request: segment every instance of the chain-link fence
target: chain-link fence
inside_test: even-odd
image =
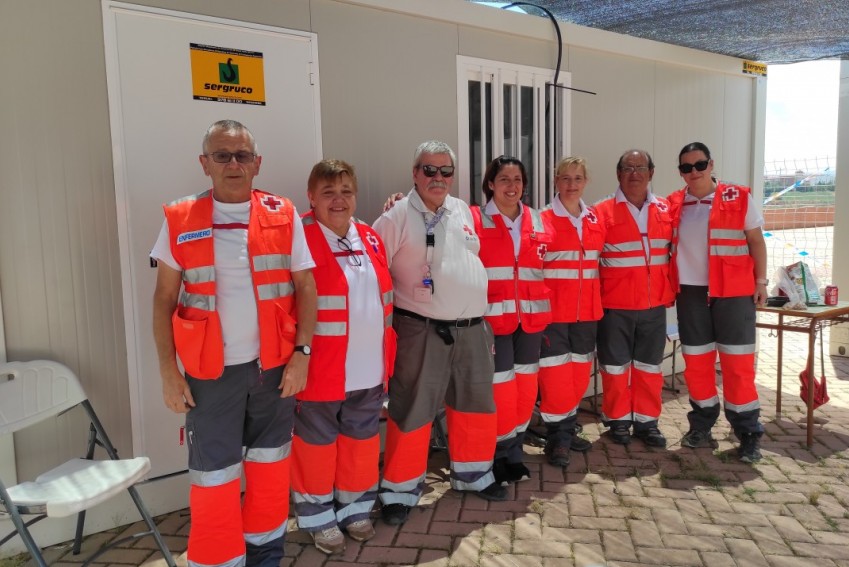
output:
[[[773,278],[776,267],[789,265],[798,261],[805,261],[823,285],[831,283],[832,273],[835,186],[834,181],[834,157],[788,159],[764,163],[764,199],[763,210],[765,221],[764,231],[768,253],[768,277]]]

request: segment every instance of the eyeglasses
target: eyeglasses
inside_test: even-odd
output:
[[[644,174],[649,172],[650,168],[647,166],[623,166],[619,168],[619,171],[625,174],[631,174],[635,173]]]
[[[420,167],[426,177],[435,177],[438,171],[445,178],[449,178],[454,175],[455,167],[453,166],[442,166],[440,167],[432,165],[421,165]]]
[[[706,170],[709,164],[709,160],[701,160],[692,164],[688,163],[683,163],[678,165],[679,171],[683,174],[688,174],[692,172],[694,168],[700,172]]]
[[[345,254],[349,265],[355,267],[361,267],[362,262],[359,256],[363,252],[358,250],[354,250],[350,241],[346,236],[342,238],[337,238],[337,243],[339,247]]]
[[[236,160],[239,163],[245,164],[255,162],[256,154],[251,152],[243,151],[234,152],[234,153],[223,151],[218,151],[203,155],[211,157],[214,162],[222,164],[230,163],[234,156]]]

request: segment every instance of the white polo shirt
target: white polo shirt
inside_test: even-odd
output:
[[[588,208],[582,198],[579,202],[580,208],[580,214],[576,217],[569,212],[563,204],[559,197],[559,193],[557,193],[551,203],[551,207],[554,214],[559,217],[567,218],[575,228],[578,234],[579,240],[582,240],[582,236],[583,218],[588,214]]]
[[[416,300],[416,288],[421,287],[427,266],[426,223],[434,218],[434,213],[428,210],[414,188],[409,192],[407,197],[377,219],[373,227],[383,239],[393,280],[395,305],[429,318],[449,320],[464,318],[482,317],[487,307],[487,278],[485,269],[479,258],[480,241],[475,233],[471,211],[466,203],[448,194],[443,204],[444,214],[434,228],[435,243],[431,268],[434,290],[428,301]]]
[[[686,192],[684,202],[694,204],[682,206],[681,211],[676,261],[679,275],[680,285],[709,286],[708,259],[708,223],[715,192],[699,199]],[[764,218],[758,209],[750,192],[748,196],[748,207],[745,220],[744,231],[764,226]]]
[[[259,328],[256,302],[252,285],[247,244],[250,201],[239,203],[222,203],[213,199],[213,231],[216,291],[216,310],[220,316],[224,347],[224,362],[227,366],[249,362],[259,357]],[[295,272],[316,267],[306,242],[300,216],[294,210],[294,218],[291,271]],[[165,220],[150,256],[176,270],[182,271],[171,253],[168,225]]]

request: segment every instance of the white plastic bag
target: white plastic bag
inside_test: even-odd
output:
[[[819,282],[808,265],[800,261],[788,266],[777,268],[775,276],[777,288],[790,298],[784,309],[803,309],[808,305],[822,304],[822,300],[819,291]]]

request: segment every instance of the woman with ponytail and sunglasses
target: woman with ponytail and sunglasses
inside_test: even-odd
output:
[[[763,428],[760,422],[760,406],[755,383],[755,340],[756,306],[764,304],[767,298],[766,247],[762,232],[763,218],[755,205],[749,188],[720,181],[713,175],[714,162],[706,145],[695,141],[683,147],[679,154],[679,172],[687,186],[669,196],[670,214],[673,220],[673,237],[671,279],[677,290],[676,301],[679,331],[686,367],[684,374],[690,396],[689,430],[682,439],[682,445],[689,448],[717,447],[710,431],[720,415],[720,400],[716,386],[715,365],[718,353],[723,379],[724,413],[740,443],[738,454],[741,461],[751,464],[761,459],[760,444]]]
[[[480,239],[480,258],[487,272],[488,283],[486,319],[492,327],[495,338],[495,363],[493,387],[497,419],[497,434],[493,470],[496,483],[503,484],[530,479],[530,470],[524,465],[523,441],[537,399],[539,363],[542,332],[551,320],[551,304],[542,269],[547,247],[553,240],[553,229],[538,211],[521,202],[527,183],[527,173],[521,161],[512,157],[500,156],[490,163],[483,178],[482,189],[487,201],[484,207],[471,207],[475,230]]]

